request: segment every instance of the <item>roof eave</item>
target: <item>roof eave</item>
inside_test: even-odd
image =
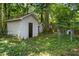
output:
[[[12,22],[17,21],[21,21],[21,19],[17,19],[15,20],[7,20],[7,22]]]

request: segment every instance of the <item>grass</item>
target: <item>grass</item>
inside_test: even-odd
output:
[[[37,37],[32,38],[25,40],[18,40],[17,38],[8,36],[7,38],[7,36],[1,37],[0,38],[0,55],[3,56],[7,56],[5,55],[12,56],[29,56],[27,55],[34,56],[63,56],[63,55],[67,56],[74,55],[72,56],[79,55],[79,51],[75,51],[73,50],[79,48],[79,38],[75,38],[71,41],[69,37],[67,36],[62,36],[60,37],[62,38],[58,39],[56,34],[42,34]]]

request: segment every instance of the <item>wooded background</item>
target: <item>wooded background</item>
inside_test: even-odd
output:
[[[32,13],[33,12],[37,17],[42,24],[43,22],[44,32],[50,31],[48,30],[50,29],[49,25],[52,25],[53,26],[52,29],[56,29],[54,28],[59,29],[60,28],[65,30],[68,29],[73,29],[78,30],[79,28],[77,24],[76,26],[76,22],[79,22],[79,4],[71,3],[73,4],[68,3],[60,4],[56,3],[58,4],[51,3],[53,4],[49,3],[51,4],[47,3],[1,3],[0,6],[0,33],[2,34],[6,34],[7,32],[7,20],[14,18],[20,17],[29,13]]]

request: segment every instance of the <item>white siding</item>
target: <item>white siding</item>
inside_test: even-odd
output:
[[[21,35],[25,37],[23,38],[28,38],[29,36],[29,28],[28,30],[29,23],[33,23],[33,37],[38,35],[38,24],[36,20],[31,16],[28,17],[23,19],[21,23],[24,25],[21,27],[25,29],[21,29],[21,33],[22,31]]]
[[[29,26],[28,28],[29,23],[33,23],[33,37],[37,36],[38,34],[38,22],[35,20],[36,19],[31,16],[29,16],[25,18],[20,21],[10,22],[7,23],[8,33],[9,34],[10,34],[14,35],[19,34],[19,35],[21,38],[25,38],[25,39],[29,37],[29,28],[28,30]]]
[[[20,24],[19,20],[17,23],[17,21],[15,22],[8,22],[7,24],[8,34],[13,34],[15,36],[17,34],[19,34],[20,30],[19,31]]]

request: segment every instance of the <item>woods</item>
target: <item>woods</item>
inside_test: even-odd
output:
[[[74,49],[78,49],[79,47],[79,4],[73,3],[1,3],[0,6],[0,42],[1,46],[0,46],[2,49],[1,48],[0,52],[3,52],[0,55],[6,55],[4,54],[9,55],[39,55],[43,54],[52,55],[79,55],[79,54],[76,50],[75,52]],[[17,36],[21,39],[19,36],[20,34],[23,40],[18,40]],[[15,34],[15,36],[9,35],[11,34]],[[43,31],[39,31],[41,30],[43,29]],[[24,37],[22,37],[23,35]],[[23,38],[25,37],[25,39]]]
[[[50,29],[48,29],[49,25],[49,23],[53,22],[51,23],[55,22],[58,23],[59,26],[57,27],[62,26],[60,27],[64,26],[69,27],[70,25],[71,24],[72,25],[70,22],[75,20],[72,20],[76,18],[75,15],[76,14],[78,10],[77,7],[79,5],[75,4],[48,4],[46,3],[42,4],[44,3],[40,4],[22,4],[24,3],[20,4],[21,3],[13,4],[15,3],[11,4],[2,4],[0,5],[1,7],[1,24],[2,24],[0,28],[3,30],[2,32],[4,32],[4,29],[5,25],[4,22],[7,23],[5,21],[9,19],[19,17],[29,13],[33,12],[37,15],[40,20],[39,21],[43,23],[44,28],[44,32],[45,30],[46,32]],[[74,5],[75,7],[76,8],[73,7]]]
[[[30,13],[34,13],[37,17],[39,20],[38,20],[41,24],[42,22],[43,28],[43,32],[50,32],[51,31],[52,32],[57,31],[59,33],[58,36],[59,38],[61,34],[61,33],[66,34],[66,31],[69,30],[73,30],[71,31],[79,30],[77,29],[78,27],[74,24],[79,21],[75,19],[78,19],[77,15],[78,17],[79,6],[78,8],[79,4],[72,4],[68,3],[64,4],[66,3],[58,4],[54,4],[44,3],[40,4],[39,2],[39,4],[35,3],[37,4],[29,3],[15,3],[17,4],[11,3],[13,4],[9,3],[2,3],[4,4],[0,4],[1,13],[0,17],[1,16],[0,20],[1,18],[0,24],[1,22],[0,29],[0,33],[5,34],[7,34],[7,20],[14,18],[18,18],[25,15]],[[50,27],[51,25],[51,29],[50,31]],[[55,26],[52,25],[53,23],[54,25]]]

